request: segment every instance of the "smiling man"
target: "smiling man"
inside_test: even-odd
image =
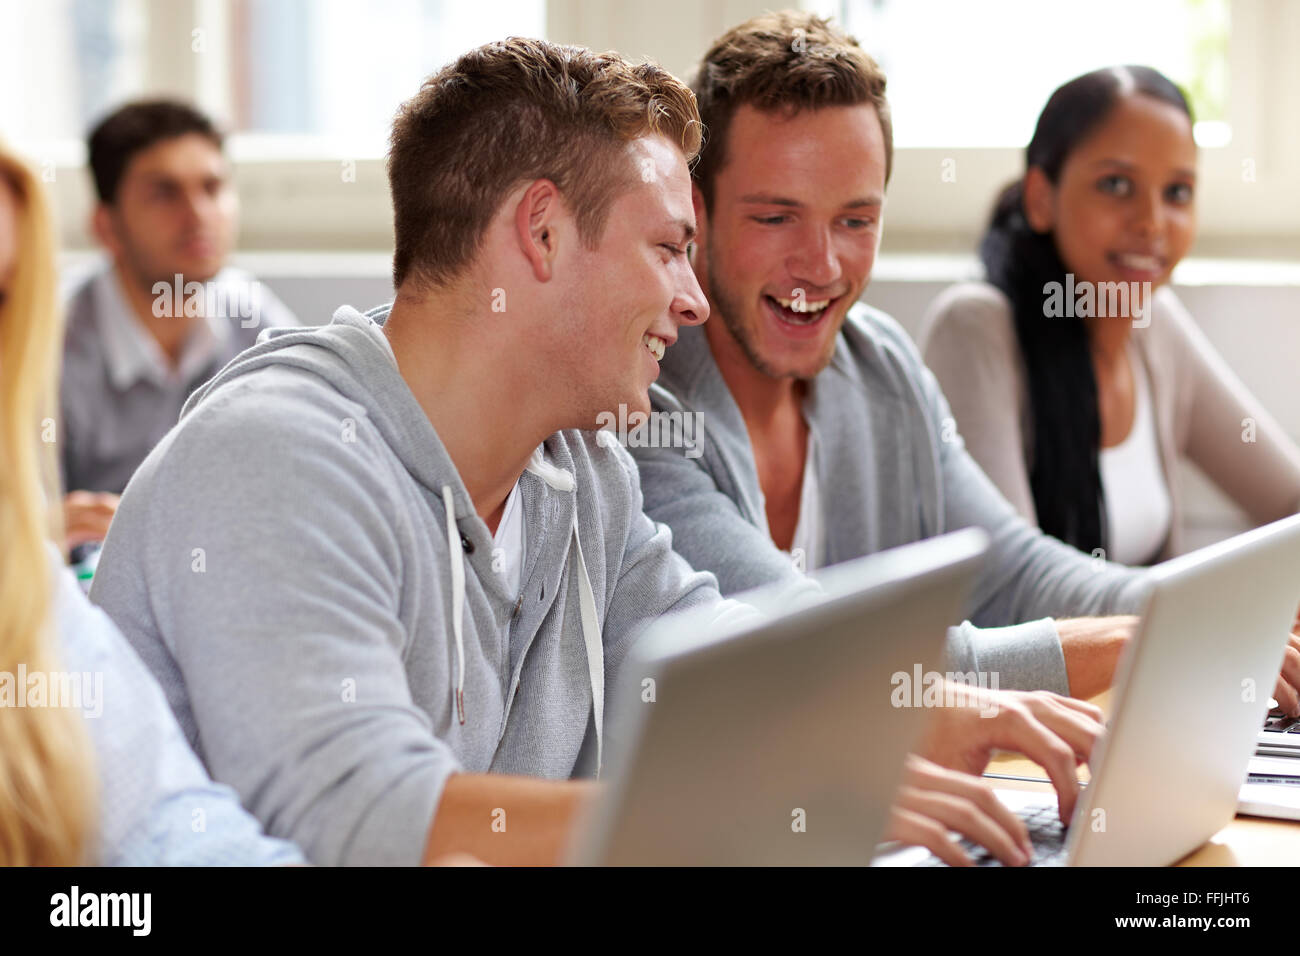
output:
[[[533,863],[554,861],[588,785],[568,778],[593,774],[603,757],[604,688],[642,627],[662,613],[710,601],[726,612],[710,575],[694,573],[642,510],[635,466],[623,448],[590,432],[600,412],[623,404],[645,412],[664,348],[709,310],[685,253],[695,227],[687,162],[698,150],[700,127],[691,91],[658,67],[533,40],[513,39],[471,51],[433,77],[402,109],[393,128],[388,171],[395,213],[394,306],[383,327],[345,306],[322,328],[277,331],[229,365],[188,403],[180,423],[149,456],[122,500],[91,590],[157,675],[188,738],[216,778],[231,785],[271,833],[290,834],[316,863],[415,863],[460,850],[492,862]]]
[[[151,449],[176,422],[186,397],[270,326],[297,326],[297,320],[272,292],[247,273],[225,266],[238,232],[238,201],[219,131],[207,117],[186,104],[165,99],[127,103],[99,122],[89,137],[88,152],[97,198],[91,229],[109,260],[73,290],[68,302],[61,398],[60,464],[66,490],[65,527],[69,546],[103,539],[126,483]]]
[[[886,190],[893,158],[891,121],[883,74],[855,41],[811,14],[789,12],[763,15],[728,32],[706,53],[694,85],[709,138],[692,173],[699,234],[694,264],[714,317],[704,328],[684,329],[651,395],[657,412],[702,415],[707,437],[702,455],[690,459],[672,447],[635,447],[649,516],[672,527],[675,548],[697,568],[713,570],[725,595],[966,526],[982,526],[993,538],[993,548],[972,600],[972,621],[950,631],[949,655],[958,671],[996,675],[1002,686],[1090,696],[1108,685],[1133,619],[1088,617],[1054,622],[1051,617],[1136,611],[1146,587],[1138,573],[1097,562],[1023,523],[966,453],[942,394],[905,333],[887,316],[858,302],[871,276],[881,236]]]

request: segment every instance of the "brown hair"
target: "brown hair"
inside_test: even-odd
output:
[[[784,111],[791,115],[805,109],[869,103],[875,107],[882,128],[886,154],[886,183],[892,170],[893,143],[890,110],[885,94],[886,78],[874,60],[859,46],[858,41],[811,13],[787,11],[763,14],[734,27],[715,42],[703,59],[692,84],[708,136],[692,174],[708,206],[712,204],[715,177],[726,162],[727,132],[737,108],[747,103],[764,112]]]
[[[392,130],[388,169],[395,219],[394,285],[399,287],[409,276],[437,285],[452,279],[474,259],[488,224],[509,191],[519,183],[545,178],[554,182],[576,215],[579,236],[590,247],[600,238],[612,200],[636,176],[629,159],[620,164],[625,144],[648,134],[663,135],[680,147],[688,162],[697,154],[702,136],[694,95],[684,83],[653,63],[633,65],[614,54],[514,37],[475,48],[425,81],[419,93],[401,107]]]

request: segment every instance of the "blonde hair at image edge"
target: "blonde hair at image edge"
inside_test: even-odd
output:
[[[54,443],[40,440],[42,424],[53,412],[61,328],[56,303],[54,244],[51,220],[42,186],[27,166],[0,142],[0,187],[11,201],[0,207],[0,215],[15,214],[16,263],[5,299],[0,304],[0,543],[0,671],[16,676],[20,662],[28,672],[50,672],[57,669],[48,542],[60,540],[54,465]],[[0,865],[72,865],[86,863],[93,821],[95,779],[88,737],[80,712],[74,708],[46,707],[5,707],[0,714]]]

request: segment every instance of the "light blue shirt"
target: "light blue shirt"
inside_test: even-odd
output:
[[[94,863],[101,865],[247,866],[303,863],[303,856],[294,844],[265,836],[257,820],[245,811],[231,788],[212,782],[185,740],[160,688],[108,616],[90,603],[52,548],[51,567],[54,578],[53,608],[60,639],[58,664],[68,678],[63,685],[79,688],[80,705],[97,761],[99,820]]]

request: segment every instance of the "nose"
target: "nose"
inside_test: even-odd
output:
[[[186,193],[185,201],[182,205],[182,211],[186,227],[192,228],[204,222],[208,215],[210,201],[201,190],[191,190]]]
[[[187,190],[184,212],[187,226],[191,228],[209,223],[219,214],[220,198],[202,187]]]
[[[787,262],[791,277],[823,290],[837,281],[843,274],[829,229],[821,226],[811,226],[798,237],[799,249]]]
[[[682,258],[682,276],[677,293],[672,302],[670,310],[676,320],[683,325],[698,325],[707,320],[710,312],[709,306],[694,270],[690,264]]]
[[[1140,235],[1147,236],[1158,235],[1163,229],[1165,222],[1165,212],[1163,198],[1158,190],[1149,190],[1140,193],[1134,208],[1133,229]]]

